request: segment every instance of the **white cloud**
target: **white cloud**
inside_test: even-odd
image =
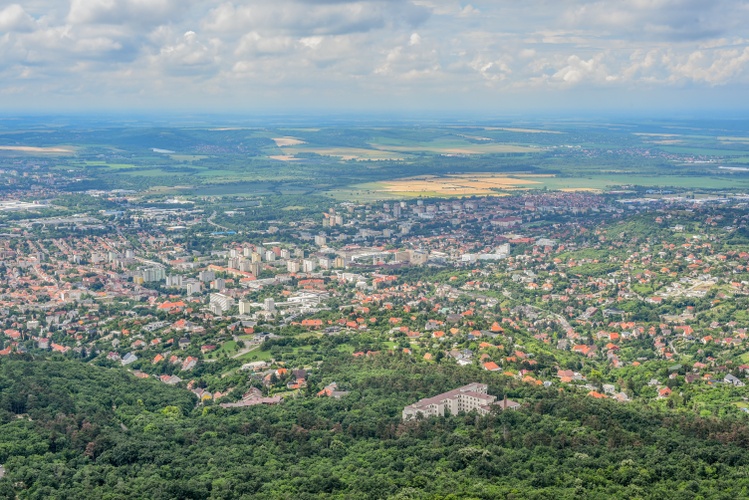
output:
[[[186,31],[181,38],[173,43],[162,47],[158,54],[152,58],[152,64],[156,67],[163,69],[166,73],[181,76],[187,75],[209,77],[218,72],[220,41],[216,39],[211,39],[206,43],[202,42],[194,31]]]
[[[346,95],[352,101],[397,95],[443,103],[446,96],[488,96],[521,90],[538,93],[600,88],[608,92],[632,92],[642,88],[677,89],[687,87],[702,89],[749,85],[749,40],[744,31],[749,22],[749,0],[533,0],[527,3],[508,0],[346,0],[72,0],[27,0],[0,8],[0,88],[32,103],[40,93],[72,95],[81,90],[82,101],[122,94],[137,96],[160,92],[174,100],[207,92],[225,96],[227,104],[249,92],[279,97],[330,93],[333,105]]]
[[[671,74],[670,81],[684,80],[696,82],[702,82],[712,85],[720,85],[725,84],[742,74],[745,78],[749,70],[749,46],[742,49],[718,50],[712,53],[700,50],[694,51],[684,58],[670,66]]]
[[[602,56],[600,54],[592,58],[585,60],[576,55],[571,56],[566,60],[567,64],[552,75],[551,80],[555,82],[559,82],[568,85],[574,85],[584,83],[597,83],[609,81],[616,78],[614,75],[609,74],[607,69],[602,63]]]
[[[203,28],[206,32],[232,34],[253,31],[263,34],[286,34],[302,36],[340,34],[367,32],[402,23],[408,25],[420,24],[426,17],[429,11],[409,2],[387,2],[371,0],[332,3],[328,2],[313,2],[303,3],[292,0],[275,0],[274,2],[252,1],[242,3],[234,2],[225,2],[211,10],[203,23]]]
[[[287,53],[294,48],[295,42],[293,38],[288,36],[263,36],[254,31],[243,36],[240,40],[234,54],[238,56],[266,56],[279,55]]]
[[[35,21],[24,9],[20,4],[11,4],[0,11],[0,33],[15,32],[23,32],[32,31],[35,27]]]
[[[66,20],[72,24],[115,24],[134,23],[140,26],[152,26],[167,22],[176,18],[190,5],[191,1],[187,0],[72,0],[70,10]]]

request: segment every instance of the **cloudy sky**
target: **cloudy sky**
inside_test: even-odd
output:
[[[749,110],[749,0],[325,0],[29,0],[13,3],[0,1],[0,107],[6,110],[187,109],[206,111],[441,111],[483,112],[565,110]]]

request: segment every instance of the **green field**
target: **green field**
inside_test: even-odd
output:
[[[338,200],[368,201],[406,197],[454,197],[472,195],[467,187],[430,189],[426,185],[412,189],[383,187],[386,183],[410,177],[485,174],[523,176],[517,172],[548,175],[544,179],[529,178],[527,185],[512,185],[510,191],[520,189],[605,190],[615,186],[629,185],[694,189],[749,189],[749,172],[719,170],[720,166],[743,166],[749,164],[749,125],[737,122],[599,123],[593,122],[507,121],[480,124],[366,125],[322,125],[314,127],[159,127],[136,129],[57,129],[40,134],[33,131],[0,133],[0,143],[17,144],[26,160],[38,154],[37,173],[52,172],[61,178],[85,182],[86,189],[130,189],[152,197],[173,194],[189,196],[326,195]],[[48,151],[69,148],[74,153],[55,157],[54,165],[47,166]],[[508,192],[503,186],[484,194],[496,195]]]

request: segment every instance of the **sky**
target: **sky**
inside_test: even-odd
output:
[[[0,108],[7,111],[188,110],[207,112],[398,112],[533,113],[607,110],[636,112],[653,110],[657,113],[749,111],[749,0],[397,0],[29,0],[11,4],[0,0]]]

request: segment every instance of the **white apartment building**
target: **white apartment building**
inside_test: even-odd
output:
[[[317,264],[314,260],[310,259],[304,259],[302,264],[302,268],[303,272],[308,273],[314,272],[316,268],[316,264]]]
[[[194,295],[196,294],[200,294],[202,290],[202,283],[200,282],[188,282],[190,283],[186,283],[186,291],[188,296]]]
[[[301,267],[299,262],[297,261],[290,260],[288,261],[287,262],[287,271],[290,273],[297,273],[300,271]]]
[[[417,419],[420,414],[424,419],[433,416],[444,416],[448,414],[454,415],[463,412],[469,412],[475,410],[481,415],[487,415],[493,406],[499,405],[502,409],[517,409],[520,405],[515,402],[506,399],[500,402],[496,402],[496,397],[487,393],[488,385],[479,383],[472,383],[467,385],[430,398],[426,398],[404,408],[402,415],[403,420]]]
[[[220,293],[211,293],[210,296],[209,302],[211,306],[215,305],[221,309],[221,311],[226,311],[230,309],[234,304],[234,299],[227,295]]]

